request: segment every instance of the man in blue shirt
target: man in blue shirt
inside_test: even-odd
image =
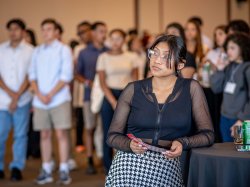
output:
[[[69,175],[69,169],[67,164],[69,153],[69,140],[68,131],[71,127],[71,96],[69,86],[73,76],[73,68],[72,55],[69,47],[57,40],[56,21],[52,19],[47,19],[42,22],[41,26],[44,43],[36,48],[33,54],[29,73],[29,77],[35,96],[33,101],[34,111],[34,130],[40,131],[41,135],[42,170],[36,181],[39,184],[45,184],[53,181],[52,174],[52,142],[51,138],[52,134],[53,127],[55,130],[59,146],[60,163],[59,174],[59,183],[68,184],[72,181]]]
[[[97,125],[99,126],[102,124],[97,124],[97,121],[100,121],[100,116],[92,113],[90,100],[91,90],[96,72],[96,65],[98,56],[102,53],[108,50],[104,45],[104,42],[106,38],[107,30],[105,23],[101,22],[96,22],[91,26],[92,34],[92,42],[85,49],[81,51],[79,55],[77,67],[78,77],[79,80],[84,83],[84,121],[86,132],[86,148],[87,152],[88,162],[87,174],[92,174],[96,173],[93,162],[93,138],[94,130]]]
[[[75,113],[76,119],[76,135],[75,133],[76,139],[76,152],[82,152],[86,149],[85,148],[83,140],[84,124],[83,117],[83,92],[84,94],[83,87],[84,89],[83,83],[79,82],[76,77],[73,83],[73,102],[72,102]],[[83,21],[77,25],[77,36],[78,34],[80,44],[75,47],[73,52],[74,56],[74,64],[76,65],[77,63],[80,51],[81,51],[86,48],[87,44],[90,42],[91,38],[91,25],[88,21]],[[77,73],[77,71],[74,72]]]

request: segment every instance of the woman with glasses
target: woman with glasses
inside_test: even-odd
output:
[[[119,98],[117,105],[109,131],[107,142],[110,146],[118,150],[112,163],[106,182],[106,186],[176,186],[174,187],[184,186],[180,166],[179,158],[183,149],[189,149],[195,147],[207,146],[212,144],[214,140],[214,133],[205,97],[201,87],[195,80],[179,78],[179,72],[184,66],[186,55],[186,50],[184,46],[183,40],[179,37],[171,35],[160,35],[156,40],[148,51],[148,56],[150,60],[150,67],[153,77],[128,84]]]
[[[122,48],[124,44],[126,35],[124,31],[120,29],[113,29],[109,35],[110,39],[111,49],[108,51],[100,55],[97,62],[97,70],[99,77],[100,81],[100,85],[103,91],[105,96],[102,104],[101,111],[101,115],[103,124],[104,138],[105,141],[107,138],[108,129],[109,129],[113,115],[115,109],[117,104],[117,101],[122,91],[128,83],[134,81],[138,79],[137,57],[136,54],[129,52],[123,52]],[[106,174],[107,174],[111,165],[112,159],[112,149],[107,145],[104,140],[103,148],[103,160]]]

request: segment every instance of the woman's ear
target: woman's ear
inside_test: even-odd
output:
[[[179,71],[184,68],[186,61],[182,61],[180,62],[179,63],[177,68],[178,70]]]

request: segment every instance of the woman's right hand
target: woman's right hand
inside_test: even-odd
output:
[[[132,151],[136,154],[142,154],[146,152],[147,150],[147,148],[136,141],[134,140],[133,139],[130,143],[130,147]],[[142,141],[142,140],[138,138],[137,141],[138,139],[141,143]]]
[[[112,109],[115,110],[117,103],[116,99],[115,101],[111,102]]]
[[[225,68],[229,63],[229,62],[224,54],[221,53],[219,56],[218,60],[216,64],[218,70],[223,71]]]

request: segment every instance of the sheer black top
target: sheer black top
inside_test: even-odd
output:
[[[176,140],[182,143],[184,149],[188,149],[193,147],[197,147],[211,145],[214,141],[214,133],[210,116],[206,100],[202,89],[197,81],[189,79],[178,78],[175,84],[173,91],[169,96],[163,105],[158,104],[155,94],[152,91],[152,78],[142,80],[130,83],[126,87],[120,97],[117,105],[108,134],[107,142],[110,146],[122,151],[131,152],[130,145],[130,140],[126,135],[127,133],[131,133],[145,142],[159,147],[170,148],[172,140]]]

